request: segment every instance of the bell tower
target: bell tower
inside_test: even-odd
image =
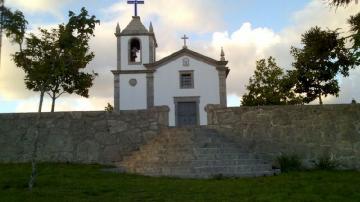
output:
[[[154,81],[153,70],[147,68],[143,65],[156,62],[156,53],[157,43],[152,23],[150,22],[148,29],[143,25],[140,18],[137,14],[137,4],[144,4],[144,1],[138,0],[129,0],[128,4],[134,4],[135,14],[128,25],[122,30],[121,29],[118,23],[115,30],[115,35],[117,39],[116,45],[117,49],[117,68],[111,72],[114,74],[114,105],[115,111],[124,110],[129,110],[146,109],[152,107],[154,104],[154,89],[153,91]]]
[[[155,55],[157,44],[156,39],[153,28],[152,23],[150,23],[149,29],[145,28],[141,21],[139,16],[133,16],[131,22],[127,25],[125,29],[121,31],[119,24],[116,27],[116,31],[115,35],[117,38],[117,70],[145,70],[144,64],[152,63],[156,61]]]
[[[128,25],[122,30],[121,29],[118,23],[115,30],[115,35],[117,39],[117,69],[112,71],[114,75],[114,105],[115,111],[124,110],[130,110],[147,109],[154,106],[154,70],[146,68],[144,64],[154,63],[156,60],[156,52],[157,44],[153,26],[151,21],[148,30],[143,24],[140,18],[137,14],[137,4],[144,4],[144,0],[129,0],[127,4],[134,4],[135,14]]]

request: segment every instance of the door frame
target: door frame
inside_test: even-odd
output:
[[[174,97],[175,111],[175,124],[177,128],[179,126],[178,121],[178,103],[185,102],[195,102],[196,104],[196,126],[199,126],[200,124],[200,112],[199,108],[200,102],[200,96],[187,96],[183,97]]]

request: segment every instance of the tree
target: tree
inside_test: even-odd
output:
[[[0,0],[0,65],[1,63],[1,55],[2,45],[2,41],[3,25],[2,27],[4,18],[3,12],[4,10],[4,0]]]
[[[337,7],[340,6],[345,6],[351,3],[351,2],[355,2],[357,5],[358,1],[359,0],[330,0],[330,5]]]
[[[52,73],[49,67],[50,63],[49,59],[52,48],[55,42],[51,41],[52,38],[49,33],[45,30],[40,29],[40,32],[43,36],[40,38],[33,34],[26,38],[26,48],[14,54],[13,58],[16,65],[24,70],[25,74],[25,78],[24,78],[27,89],[32,90],[36,92],[40,92],[40,100],[39,105],[38,112],[41,112],[44,94],[48,89],[49,80]]]
[[[13,12],[9,9],[4,6],[2,0],[1,12],[0,29],[0,34],[2,34],[3,29],[7,37],[10,38],[11,42],[19,45],[20,53],[24,52],[23,51],[22,46],[24,40],[27,22],[22,12],[17,10],[18,11]],[[36,180],[37,171],[36,160],[39,136],[39,129],[40,109],[35,123],[34,139],[33,152],[32,150],[31,161],[32,169],[29,181],[28,182],[28,187],[31,192]],[[18,54],[18,57],[23,57],[23,54]],[[25,64],[29,62],[24,60]],[[1,41],[1,36],[0,39]],[[1,49],[1,44],[0,47]]]
[[[273,57],[269,57],[267,60],[263,59],[256,62],[256,69],[253,76],[249,80],[249,84],[250,85],[246,86],[248,93],[242,96],[242,105],[246,106],[269,105],[278,105],[297,104],[301,104],[302,100],[300,96],[296,95],[293,90],[294,84],[294,78],[295,78],[293,74],[284,74],[284,72],[281,68],[277,66],[275,59]]]
[[[305,94],[304,102],[308,103],[318,98],[320,104],[323,104],[322,100],[322,96],[334,95],[338,97],[339,89],[338,81],[336,80],[336,76],[340,73],[345,77],[349,75],[349,69],[354,67],[354,63],[352,55],[349,50],[345,46],[345,39],[339,37],[338,29],[334,31],[330,30],[323,31],[318,27],[314,27],[302,35],[301,43],[305,46],[302,48],[291,48],[291,52],[295,59],[294,66],[296,72],[294,72],[298,81],[296,85],[295,93]]]
[[[89,16],[85,8],[82,8],[80,14],[78,15],[70,11],[69,14],[69,22],[65,25],[60,25],[58,30],[53,30],[53,32],[57,33],[58,38],[56,38],[58,47],[55,49],[54,58],[55,59],[51,65],[53,71],[48,93],[52,99],[52,106],[51,111],[54,112],[55,103],[56,99],[64,93],[70,93],[68,94],[76,93],[76,94],[84,97],[88,97],[89,88],[93,85],[93,81],[97,75],[96,73],[87,73],[81,72],[94,57],[94,53],[89,51],[90,49],[88,42],[93,35],[94,37],[94,31],[95,27],[100,21],[94,16]]]
[[[25,18],[22,12],[18,10],[17,9],[14,13],[9,9],[3,6],[2,9],[2,15],[1,26],[3,30],[5,33],[6,37],[10,38],[11,42],[19,45],[20,50],[22,50],[22,45],[24,38],[26,30],[26,27],[28,23]]]
[[[14,60],[16,64],[24,70],[26,74],[25,78],[25,82],[28,89],[40,92],[40,97],[39,112],[41,109],[42,102],[45,91],[52,99],[52,104],[51,111],[54,112],[56,99],[65,93],[76,94],[84,97],[88,97],[89,88],[92,86],[96,73],[87,73],[83,71],[87,65],[94,57],[94,53],[89,51],[89,40],[94,34],[95,25],[100,22],[93,16],[89,16],[85,8],[82,8],[79,16],[70,11],[67,25],[61,24],[55,29],[48,30],[44,29],[40,29],[40,37],[33,34],[26,38],[26,48],[22,49],[14,54]]]
[[[352,43],[352,45],[350,49],[353,55],[353,59],[355,63],[355,65],[360,65],[360,25],[360,13],[359,13],[354,16],[353,17],[352,15],[348,21],[349,24],[351,29],[350,30],[351,33],[349,37]]]

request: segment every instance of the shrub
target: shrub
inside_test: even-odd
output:
[[[302,169],[302,163],[300,157],[296,155],[288,155],[282,154],[281,156],[277,157],[277,160],[281,170],[281,172],[297,171]]]
[[[114,108],[109,102],[105,108],[105,111],[109,112],[113,112]]]
[[[339,166],[339,162],[333,157],[335,156],[326,155],[319,157],[315,162],[314,160],[314,165],[316,169],[323,170],[334,170],[338,168]]]

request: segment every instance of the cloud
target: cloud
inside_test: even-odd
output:
[[[49,13],[58,17],[62,16],[61,15],[59,11],[60,8],[70,2],[70,0],[7,0],[6,3],[7,6],[16,8],[21,10],[25,12],[32,13],[42,12],[43,13]]]
[[[197,39],[191,39],[190,48],[198,52],[209,56],[218,59],[220,52],[220,47],[223,45],[231,70],[228,80],[228,95],[231,106],[238,105],[240,98],[245,93],[245,86],[248,82],[249,77],[253,74],[256,60],[270,56],[274,56],[280,66],[287,69],[291,68],[292,58],[289,52],[291,46],[299,46],[301,34],[312,26],[318,25],[324,28],[332,29],[342,27],[345,33],[347,28],[346,20],[350,15],[360,11],[358,7],[331,9],[320,0],[313,0],[304,8],[293,14],[290,25],[277,33],[269,27],[252,27],[251,22],[239,23],[236,31],[230,32],[226,29],[224,20],[218,7],[222,1],[217,0],[213,1],[201,0],[196,1],[188,0],[178,1],[176,7],[167,0],[152,0],[151,4],[146,4],[140,8],[143,25],[148,26],[151,19],[153,23],[159,46],[157,50],[158,59],[178,50],[182,47],[181,35],[185,33],[201,38],[205,35],[210,34],[211,40]],[[90,91],[90,96],[97,96],[89,99],[85,99],[75,96],[64,95],[58,99],[56,110],[103,110],[107,102],[112,103],[113,89],[113,76],[110,71],[116,67],[116,40],[114,36],[115,26],[118,21],[123,29],[128,24],[133,14],[133,9],[123,1],[102,10],[103,18],[108,20],[102,20],[101,25],[96,28],[96,37],[90,41],[91,48],[95,53],[95,58],[89,65],[87,69],[97,71],[99,75]],[[16,48],[5,41],[3,49],[3,59],[0,71],[0,97],[9,100],[22,100],[16,111],[37,110],[38,100],[38,94],[26,90],[23,81],[23,72],[13,64],[9,56]],[[336,103],[341,102],[348,103],[353,97],[360,101],[360,93],[356,85],[360,80],[360,70],[353,70],[350,77],[341,80],[341,92],[339,98],[329,97],[325,99],[325,103]],[[38,1],[25,1],[35,3],[32,9],[28,2],[21,6],[26,6],[31,10],[36,10],[36,5],[42,2],[46,5],[50,5],[50,10],[62,5],[61,1]],[[21,0],[12,0],[12,4],[20,5]],[[48,108],[49,104],[43,109]]]
[[[157,52],[158,59],[167,55],[181,48],[180,33],[189,32],[211,32],[219,28],[221,24],[219,13],[215,15],[210,16],[206,19],[201,16],[206,16],[206,12],[202,8],[215,14],[216,8],[212,3],[202,5],[205,1],[193,2],[189,0],[185,0],[177,3],[177,7],[170,5],[168,1],[162,0],[155,0],[150,4],[146,4],[146,7],[141,8],[142,15],[142,20],[145,25],[150,24],[150,18],[153,22],[158,41],[160,46]],[[121,2],[103,10],[106,19],[112,19],[109,21],[102,21],[100,26],[96,27],[95,34],[97,36],[90,40],[90,45],[95,54],[95,58],[89,65],[87,69],[99,73],[99,77],[96,78],[94,85],[90,90],[90,96],[98,96],[97,100],[91,99],[87,101],[94,104],[88,109],[103,109],[107,102],[112,103],[113,89],[113,76],[110,70],[116,69],[116,39],[114,35],[115,25],[119,21],[123,29],[131,19],[133,10],[130,5]],[[0,96],[7,100],[23,100],[21,106],[16,109],[20,111],[31,109],[32,112],[38,108],[29,106],[37,106],[38,98],[38,94],[25,89],[23,80],[24,74],[21,69],[17,68],[11,60],[10,55],[17,50],[15,46],[11,46],[5,38],[3,50],[3,63],[0,69]],[[47,9],[57,11],[57,7],[65,4],[67,2],[42,0],[34,1],[27,1],[13,0],[6,3],[12,6],[17,6],[29,11],[36,11],[45,12]],[[62,104],[62,100],[67,100],[64,104],[70,107],[64,107],[60,104],[55,108],[58,110],[65,109],[72,110],[74,105],[80,101],[85,101],[77,96],[71,96],[65,94],[56,101]],[[155,8],[155,5],[164,5],[163,9]]]
[[[213,56],[217,53],[217,47],[225,46],[224,47],[226,58],[229,62],[228,66],[232,69],[228,77],[227,84],[229,93],[239,96],[245,91],[245,84],[253,73],[255,66],[255,61],[261,58],[266,57],[265,51],[269,48],[281,42],[281,37],[269,28],[252,28],[251,24],[248,22],[242,25],[238,30],[230,34],[227,31],[223,32],[215,32],[212,37],[212,50],[214,50]]]
[[[14,45],[10,44],[9,40],[3,38],[2,51],[1,57],[0,76],[0,96],[7,100],[24,99],[34,94],[29,91],[27,91],[24,82],[24,73],[20,68],[16,67],[10,55],[14,53],[18,49]]]
[[[55,111],[101,111],[105,109],[106,103],[111,103],[113,98],[99,97],[81,98],[74,96],[68,96],[68,97],[57,99],[55,106]],[[24,100],[16,107],[16,112],[37,112],[39,104],[39,97],[31,97]],[[43,101],[42,112],[50,112],[51,108],[51,99],[47,97]]]
[[[249,22],[242,24],[238,30],[230,34],[226,31],[222,32],[214,32],[212,39],[212,43],[213,47],[224,45],[231,70],[228,80],[228,92],[231,96],[231,100],[235,100],[236,95],[240,101],[241,96],[245,93],[245,87],[248,83],[248,79],[252,76],[255,69],[255,61],[262,58],[273,56],[277,59],[277,63],[282,67],[290,70],[293,59],[290,53],[290,47],[293,46],[299,47],[302,33],[314,26],[319,26],[323,28],[335,29],[340,28],[343,33],[347,33],[348,29],[347,20],[350,16],[355,14],[360,11],[358,6],[334,9],[329,8],[324,2],[317,0],[313,0],[303,9],[295,13],[292,17],[292,25],[285,28],[281,31],[277,33],[269,28],[263,27],[253,28]],[[340,79],[340,86],[341,90],[339,98],[330,96],[325,99],[325,103],[349,103],[353,97],[360,100],[360,93],[355,84],[360,81],[360,70],[358,69],[351,71],[350,77]]]
[[[139,8],[143,20],[147,21],[151,19],[159,27],[163,27],[168,33],[176,31],[187,32],[211,32],[224,25],[221,15],[222,14],[218,7],[221,2],[222,1],[216,0],[210,2],[207,0],[199,0],[195,1],[191,0],[185,0],[177,1],[175,7],[174,2],[166,0],[152,0],[150,3],[143,5]],[[133,5],[129,5],[124,1],[113,5],[106,9],[104,11],[119,15],[117,17],[121,24],[124,25],[128,23],[128,19],[133,15]],[[121,15],[117,14],[121,13]]]

